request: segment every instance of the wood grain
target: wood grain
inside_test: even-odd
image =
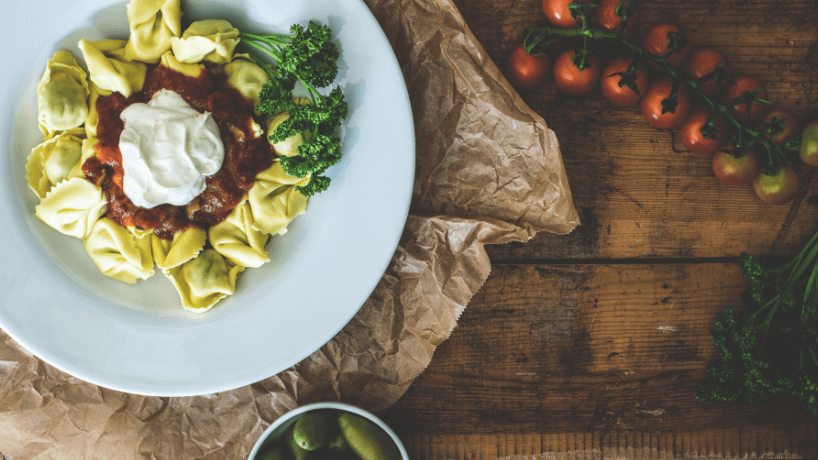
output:
[[[716,312],[738,302],[746,284],[735,262],[741,252],[779,256],[794,255],[818,229],[818,207],[806,201],[818,192],[818,168],[798,167],[803,186],[795,202],[775,208],[760,203],[751,187],[727,187],[713,176],[709,158],[685,151],[675,132],[656,130],[646,123],[637,107],[618,108],[602,99],[599,93],[578,98],[561,95],[549,82],[541,89],[520,94],[557,135],[582,224],[570,235],[541,234],[529,242],[487,247],[494,269],[488,281],[467,308],[450,340],[440,346],[430,366],[384,418],[403,438],[413,459],[781,458],[818,458],[818,419],[790,400],[758,407],[739,403],[704,405],[693,397],[693,389],[706,374],[705,365],[717,355],[708,335]],[[808,0],[642,0],[642,33],[655,22],[676,21],[688,30],[693,45],[719,48],[728,58],[735,74],[751,74],[766,83],[771,100],[807,121],[818,119],[818,1]],[[501,65],[509,49],[521,41],[524,29],[545,21],[540,0],[453,0],[495,64]],[[570,44],[564,41],[549,52],[553,56]]]
[[[619,108],[605,101],[598,92],[578,98],[561,95],[549,81],[542,90],[521,93],[524,100],[542,115],[559,139],[571,187],[583,224],[572,234],[564,237],[542,234],[529,243],[491,247],[492,259],[694,257],[732,257],[744,251],[760,254],[794,254],[818,228],[818,207],[803,203],[806,197],[818,194],[818,178],[814,168],[798,168],[803,184],[800,196],[790,205],[772,207],[759,202],[751,187],[728,187],[713,176],[709,159],[686,151],[675,133],[656,129],[647,124],[637,107]],[[660,21],[677,21],[689,31],[693,45],[715,47],[726,53],[735,74],[751,74],[766,83],[771,101],[798,114],[802,120],[816,119],[816,75],[818,71],[818,29],[818,8],[813,1],[686,1],[642,2],[643,24],[641,31]],[[508,49],[521,40],[523,29],[545,20],[536,1],[491,1],[473,0],[457,2],[467,21],[496,64],[501,65]]]
[[[520,265],[500,265],[468,307],[452,337],[439,348],[431,364],[398,403],[385,414],[385,420],[417,450],[417,458],[495,458],[512,455],[538,455],[542,453],[599,453],[604,459],[624,448],[643,453],[741,456],[771,452],[809,457],[818,455],[818,420],[791,401],[759,406],[734,403],[706,405],[694,399],[693,390],[706,373],[705,364],[717,356],[708,335],[715,313],[738,302],[746,284],[736,264]],[[551,440],[570,439],[563,445]]]

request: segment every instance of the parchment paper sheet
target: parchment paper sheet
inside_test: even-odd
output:
[[[27,353],[0,331],[0,459],[245,459],[260,434],[274,419],[301,404],[324,400],[343,400],[377,412],[392,406],[430,361],[436,347],[449,337],[459,316],[490,273],[490,264],[483,245],[528,240],[539,230],[565,234],[579,224],[556,139],[543,120],[521,101],[468,29],[455,6],[448,0],[366,0],[393,45],[403,70],[412,101],[417,137],[417,170],[412,208],[401,243],[379,285],[354,319],[335,338],[302,363],[275,376],[246,387],[214,395],[185,398],[161,398],[125,394],[92,385],[58,371]]]

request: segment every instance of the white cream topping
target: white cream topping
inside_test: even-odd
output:
[[[201,113],[187,104],[178,93],[162,89],[146,104],[131,104],[120,114],[124,124],[119,145],[122,154],[124,174],[123,188],[127,197],[136,205],[145,208],[152,208],[161,204],[184,206],[205,190],[205,178],[217,173],[223,164],[224,148],[217,125],[210,113]]]

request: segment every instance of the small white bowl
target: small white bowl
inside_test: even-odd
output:
[[[356,406],[344,403],[336,402],[320,402],[299,407],[283,415],[277,419],[265,430],[256,443],[249,455],[248,460],[256,460],[256,456],[266,448],[268,444],[278,440],[278,439],[291,425],[299,420],[306,412],[321,409],[331,409],[340,410],[356,414],[365,418],[373,422],[389,435],[397,448],[402,460],[409,460],[409,457],[402,443],[395,433],[381,420],[371,413]]]

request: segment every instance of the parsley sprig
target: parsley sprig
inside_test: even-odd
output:
[[[266,115],[275,115],[288,111],[290,116],[269,135],[274,144],[296,135],[304,133],[305,144],[298,146],[298,155],[280,158],[281,165],[288,175],[301,178],[310,176],[310,182],[297,188],[304,196],[311,196],[327,189],[331,180],[322,174],[341,159],[340,140],[335,134],[348,113],[348,107],[340,88],[334,88],[327,97],[322,95],[316,90],[331,85],[338,73],[337,61],[339,52],[335,44],[331,42],[331,29],[311,21],[306,29],[297,23],[290,28],[292,35],[258,35],[241,33],[242,43],[272,58],[275,62],[275,71],[258,57],[252,56],[269,75],[270,81],[262,87],[257,111]],[[306,89],[312,104],[303,105],[294,102],[292,93],[298,80]]]
[[[715,318],[711,338],[720,351],[718,359],[708,364],[709,377],[698,386],[695,393],[697,398],[705,402],[743,400],[758,404],[788,397],[798,398],[805,409],[818,415],[818,232],[800,253],[783,265],[775,267],[763,258],[742,254],[742,273],[751,285],[743,297],[748,307],[745,315],[740,315],[731,308],[717,314]]]

